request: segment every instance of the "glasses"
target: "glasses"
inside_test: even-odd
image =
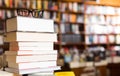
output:
[[[30,16],[38,18],[42,18],[43,16],[43,12],[45,11],[41,10],[33,9],[32,10],[26,9],[17,9],[17,15],[22,16]]]

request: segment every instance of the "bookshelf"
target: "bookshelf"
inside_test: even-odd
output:
[[[120,45],[119,37],[120,39],[120,30],[119,32],[120,25],[120,21],[119,23],[120,17],[120,13],[119,15],[120,10],[119,5],[103,4],[104,0],[100,3],[95,3],[94,1],[90,1],[84,2],[81,0],[8,0],[9,2],[6,0],[3,1],[1,0],[0,5],[0,32],[3,33],[5,32],[5,23],[4,23],[7,18],[10,18],[16,16],[16,10],[17,8],[22,9],[20,8],[35,9],[43,9],[44,11],[43,18],[48,19],[52,19],[54,20],[54,24],[55,32],[59,33],[58,34],[58,42],[56,43],[54,48],[59,50],[60,56],[59,54],[60,61],[61,59],[63,63],[64,56],[69,54],[68,53],[68,52],[71,53],[69,57],[73,56],[77,57],[76,59],[81,63],[87,62],[86,61],[83,56],[83,58],[81,58],[86,51],[87,50],[89,51],[90,49],[95,50],[93,49],[102,50],[120,50],[119,43]],[[69,62],[73,60],[71,59],[70,59]],[[93,61],[93,58],[92,60],[88,59],[88,60]],[[75,56],[74,54],[75,52]]]
[[[86,42],[88,45],[92,44],[90,45],[95,44],[106,44],[106,48],[105,46],[106,49],[110,49],[112,45],[119,45],[119,40],[118,42],[120,32],[118,32],[119,26],[120,28],[119,23],[119,6],[106,5],[97,3],[90,2],[86,2],[85,5],[86,9],[85,14],[85,21],[86,31],[85,29],[86,35]],[[88,39],[89,35],[91,37],[91,41],[89,37],[89,42]],[[93,10],[95,11],[92,11]],[[102,11],[103,10],[105,11]]]

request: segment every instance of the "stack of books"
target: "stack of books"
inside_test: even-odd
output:
[[[9,42],[9,51],[7,51],[5,52],[6,58],[7,63],[8,61],[8,68],[5,68],[5,70],[10,72],[22,74],[28,74],[42,72],[49,72],[53,73],[55,69],[56,70],[60,69],[60,66],[57,66],[57,50],[54,50],[54,42],[57,42],[57,35],[54,31],[54,24],[53,20],[45,19],[35,18],[27,17],[17,16],[17,17],[9,19],[6,21],[7,29],[6,37],[4,38],[5,42]]]

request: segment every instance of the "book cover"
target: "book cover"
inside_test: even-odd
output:
[[[9,68],[5,68],[5,71],[16,73],[21,74],[28,74],[42,72],[46,72],[56,70],[60,70],[60,66],[55,66],[53,67],[40,68],[36,68],[28,69],[19,70],[21,69]]]
[[[42,47],[49,47],[47,46],[52,47],[54,46],[54,43],[52,42],[41,42],[43,41],[39,42],[31,42],[33,41],[27,42],[28,41],[22,42],[23,41],[19,42],[16,41],[8,43],[10,44],[10,47],[18,46],[17,47],[25,46],[29,47],[27,46],[31,47],[29,46],[34,47],[32,46]]]
[[[40,55],[44,54],[42,55],[51,54],[57,54],[57,50],[28,50],[30,51],[18,50],[14,51],[10,50],[11,51],[5,51],[5,55]]]
[[[7,32],[14,31],[28,31],[43,32],[54,32],[54,21],[50,19],[44,19],[36,18],[26,17],[18,16],[13,18],[7,19],[6,24],[6,28],[7,26],[6,30]]]
[[[47,71],[45,72],[40,72],[36,73],[28,74],[28,76],[54,76],[54,71]]]
[[[22,50],[26,51],[33,50],[40,50],[38,51],[43,50],[54,50],[53,46],[12,46],[8,48],[10,49],[9,50],[15,51],[18,50]]]
[[[53,61],[57,60],[57,54],[48,54],[44,55],[22,55],[24,56],[20,55],[22,56],[10,55],[6,55],[6,61],[10,62],[8,64],[12,62],[13,63],[19,63],[17,64],[25,62],[31,62],[44,61]]]
[[[30,62],[20,63],[16,63],[10,62],[8,63],[8,67],[13,68],[20,69],[23,70],[21,69],[26,69],[39,68],[44,68],[57,66],[57,65],[56,61],[41,61],[39,62]]]
[[[44,41],[55,42],[57,41],[57,33],[41,33],[35,32],[37,33],[33,32],[9,32],[8,34],[7,32],[5,39],[4,37],[5,41],[9,42],[16,41],[38,41],[36,42],[40,41]]]

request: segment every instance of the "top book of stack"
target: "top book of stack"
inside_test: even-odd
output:
[[[27,31],[30,32],[28,31],[33,32],[54,32],[54,21],[50,19],[46,19],[34,18],[26,17],[18,16],[13,18],[7,19],[6,24],[7,28],[6,29],[7,32],[16,31]]]

